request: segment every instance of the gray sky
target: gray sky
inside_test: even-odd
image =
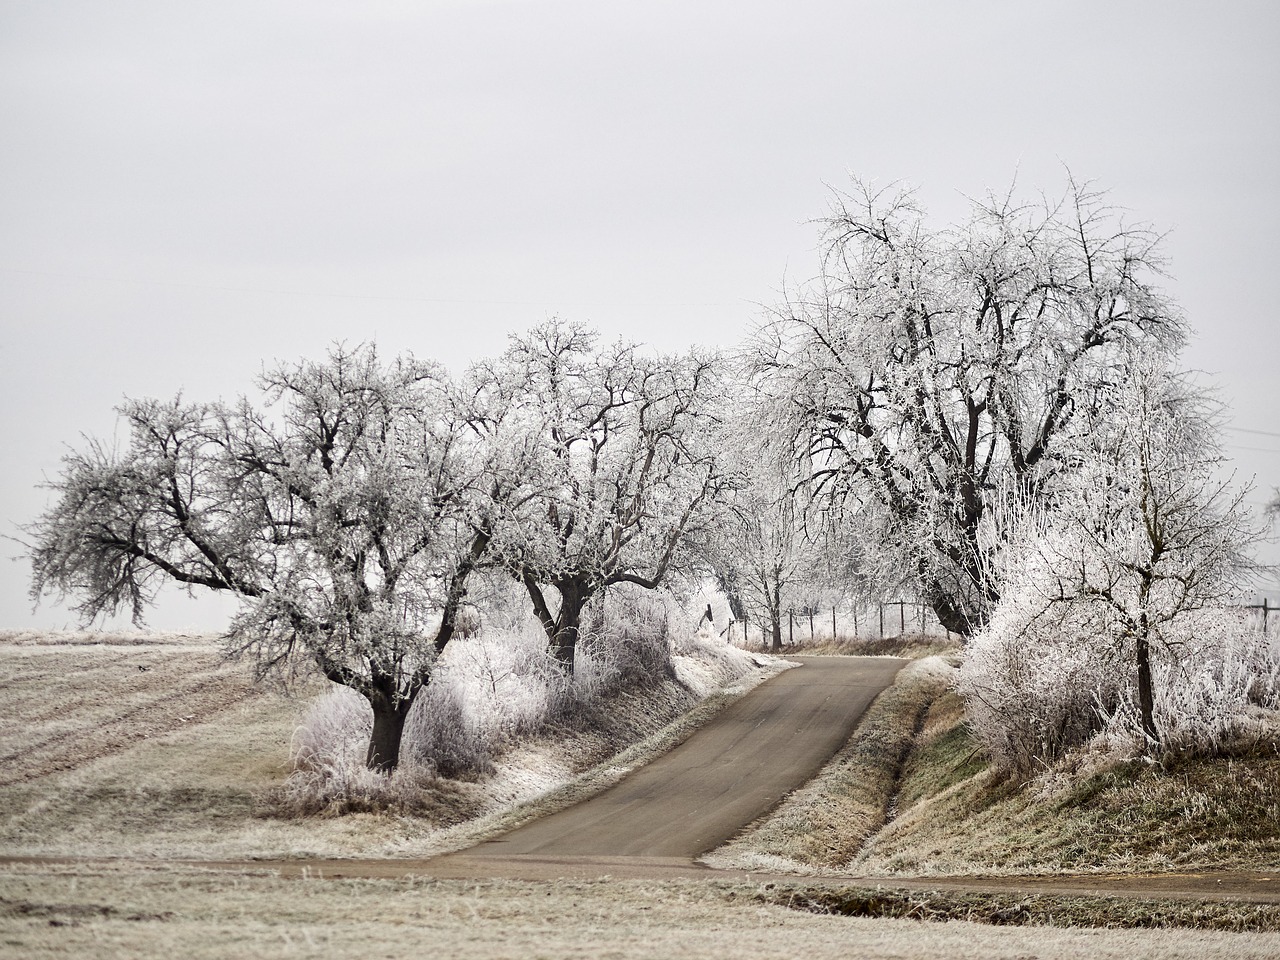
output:
[[[1280,259],[1280,6],[1270,2],[701,2],[361,2],[0,2],[0,451],[0,533],[12,534],[42,510],[48,495],[36,487],[83,432],[110,436],[122,396],[233,397],[266,359],[321,355],[330,341],[376,339],[385,355],[408,349],[455,367],[502,349],[505,334],[557,314],[665,348],[736,343],[785,282],[813,274],[816,218],[848,174],[913,182],[939,223],[962,214],[965,195],[1010,184],[1060,192],[1065,165],[1168,234],[1172,292],[1196,329],[1184,363],[1212,374],[1234,415],[1225,440],[1242,476],[1257,476],[1259,504],[1280,481],[1280,341],[1269,282]],[[70,613],[47,602],[32,616],[24,561],[0,563],[0,627],[75,625]],[[151,618],[156,627],[221,626],[229,605],[174,599]]]

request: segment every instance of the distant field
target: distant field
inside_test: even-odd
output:
[[[184,635],[41,635],[0,633],[0,711],[6,719],[0,735],[0,852],[43,854],[178,854],[211,842],[228,849],[254,845],[263,825],[254,819],[254,795],[285,776],[291,736],[302,707],[298,700],[253,684],[247,665],[223,662],[216,638]]]
[[[254,689],[243,667],[224,663],[215,641],[202,637],[113,638],[107,643],[88,643],[76,635],[48,638],[43,642],[28,635],[0,635],[0,698],[8,724],[0,739],[0,789],[23,784],[45,784],[53,777],[116,756],[151,740],[215,721],[223,712],[248,705],[261,709],[271,698]]]

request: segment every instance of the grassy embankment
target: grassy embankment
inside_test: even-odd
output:
[[[706,859],[712,864],[762,867],[812,873],[836,872],[866,875],[1000,875],[1123,871],[1141,873],[1212,868],[1277,870],[1280,866],[1280,754],[1277,743],[1256,743],[1227,757],[1179,759],[1162,764],[1077,753],[1028,783],[1013,782],[990,767],[965,726],[962,702],[950,689],[953,662],[934,656],[915,662],[875,703],[849,743],[816,780],[791,796],[773,814]]]

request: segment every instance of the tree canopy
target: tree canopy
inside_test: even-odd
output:
[[[121,453],[97,441],[65,458],[54,505],[32,525],[33,597],[52,592],[76,598],[74,608],[87,620],[125,608],[139,624],[163,581],[233,593],[243,601],[228,634],[229,651],[254,655],[260,672],[286,668],[300,656],[314,663],[327,678],[362,693],[375,710],[369,766],[395,766],[404,718],[451,634],[468,575],[487,548],[490,534],[483,521],[484,456],[458,416],[449,382],[441,368],[405,356],[385,365],[371,346],[333,349],[325,361],[281,365],[258,378],[260,398],[227,405],[148,400],[126,401],[120,412],[130,428],[129,443]]]
[[[508,444],[530,452],[524,495],[507,498],[495,531],[495,551],[525,588],[555,656],[571,670],[584,606],[603,589],[621,583],[653,588],[693,556],[693,546],[728,481],[709,442],[720,387],[718,359],[693,352],[675,357],[650,354],[630,342],[602,344],[593,330],[557,319],[513,338],[501,359],[475,370],[493,393],[494,429]]]
[[[1160,269],[1156,237],[1148,228],[1128,226],[1107,204],[1103,195],[1073,182],[1063,201],[1021,205],[1008,196],[973,201],[966,222],[933,230],[911,192],[856,183],[851,193],[836,195],[831,212],[822,221],[821,269],[817,278],[793,291],[755,338],[753,372],[765,400],[759,422],[799,461],[815,504],[836,523],[858,526],[879,548],[882,581],[912,581],[947,629],[967,635],[983,623],[996,597],[980,535],[984,519],[1004,490],[1039,495],[1060,468],[1053,441],[1072,421],[1099,413],[1099,389],[1117,375],[1132,344],[1173,351],[1183,339],[1183,324],[1176,309],[1151,282]]]

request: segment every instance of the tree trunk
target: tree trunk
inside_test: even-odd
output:
[[[561,627],[551,639],[550,648],[551,654],[568,676],[572,676],[575,670],[576,662],[576,646],[579,629],[576,624]]]
[[[571,578],[549,582],[559,593],[560,604],[557,612],[553,617],[542,590],[542,586],[533,572],[526,569],[522,574],[522,580],[533,604],[535,613],[543,627],[549,642],[549,652],[570,676],[575,668],[576,646],[579,638],[582,611],[599,587],[584,579]]]
[[[560,608],[555,619],[553,630],[549,631],[550,652],[568,675],[573,676],[576,660],[576,646],[580,636],[582,611],[593,593],[584,582],[576,581],[567,581],[555,584],[560,594]]]
[[[1157,746],[1160,741],[1154,718],[1154,706],[1153,685],[1148,641],[1144,613],[1141,635],[1137,637],[1136,650],[1138,693],[1142,727],[1148,747]]]
[[[382,773],[391,773],[398,766],[401,744],[405,724],[413,699],[402,699],[397,702],[384,694],[376,693],[368,698],[373,710],[373,726],[366,758],[367,768]]]
[[[958,634],[965,639],[982,626],[981,618],[969,611],[949,593],[936,584],[924,584],[928,605],[934,612],[942,626],[950,632]]]
[[[772,637],[771,652],[777,653],[782,651],[781,630],[781,579],[775,578],[772,583],[772,595],[769,610],[771,621]]]

